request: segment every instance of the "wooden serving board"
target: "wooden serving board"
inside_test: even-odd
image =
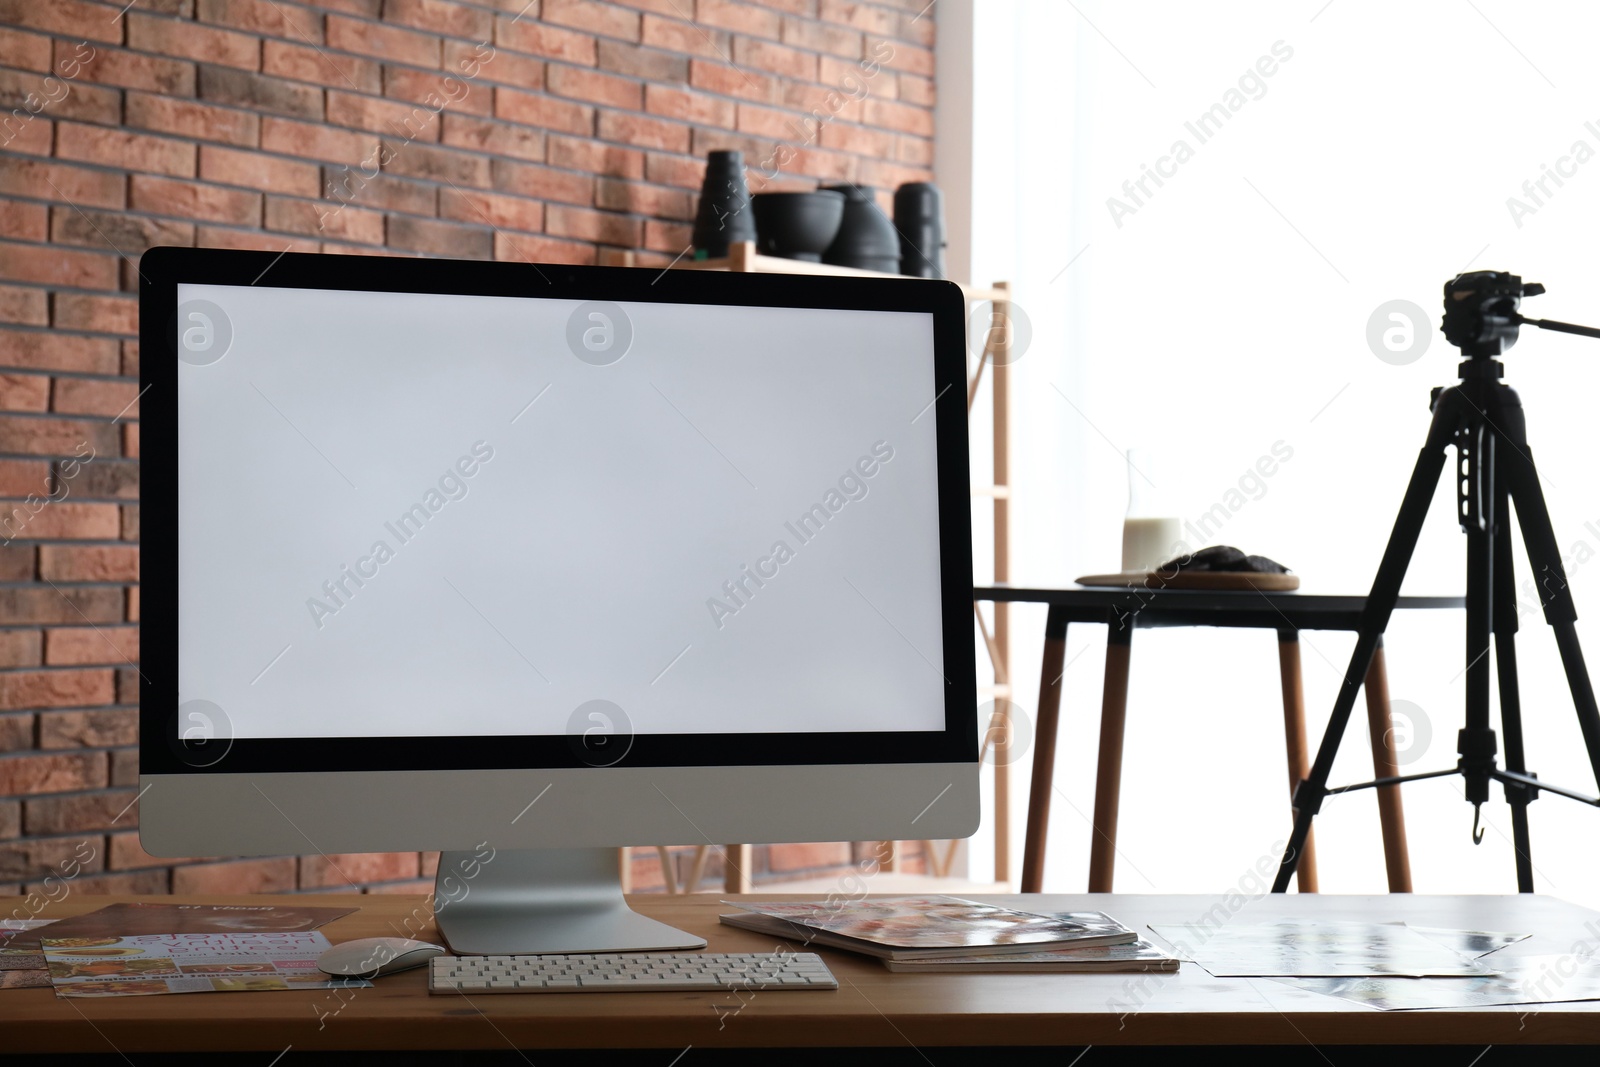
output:
[[[1104,574],[1084,576],[1074,580],[1079,584],[1086,586],[1137,587],[1156,589],[1242,591],[1282,592],[1298,590],[1300,583],[1300,576],[1290,573],[1217,572],[1197,572],[1185,573],[1181,571],[1171,576],[1155,572]]]

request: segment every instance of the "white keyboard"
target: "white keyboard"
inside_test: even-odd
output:
[[[754,953],[732,954],[692,953],[604,953],[524,956],[439,956],[430,960],[429,993],[492,993],[799,989],[838,989],[838,983],[816,953]]]

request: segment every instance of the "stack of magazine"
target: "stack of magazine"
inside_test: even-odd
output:
[[[747,911],[719,916],[722,923],[803,943],[842,949],[880,958],[890,970],[904,972],[1040,972],[1173,971],[1180,961],[1101,912],[1028,913],[949,896],[799,902],[737,902]]]

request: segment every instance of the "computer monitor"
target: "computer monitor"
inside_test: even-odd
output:
[[[158,857],[442,850],[435,908],[443,935],[458,953],[630,950],[703,946],[703,941],[627,910],[618,887],[617,845],[940,839],[971,835],[979,817],[963,295],[952,283],[160,248],[140,260],[143,454],[141,844]]]

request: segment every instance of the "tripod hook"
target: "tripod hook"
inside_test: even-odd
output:
[[[1473,825],[1472,838],[1474,845],[1480,845],[1484,835],[1484,831],[1480,826],[1481,804],[1474,803],[1474,821]]]

